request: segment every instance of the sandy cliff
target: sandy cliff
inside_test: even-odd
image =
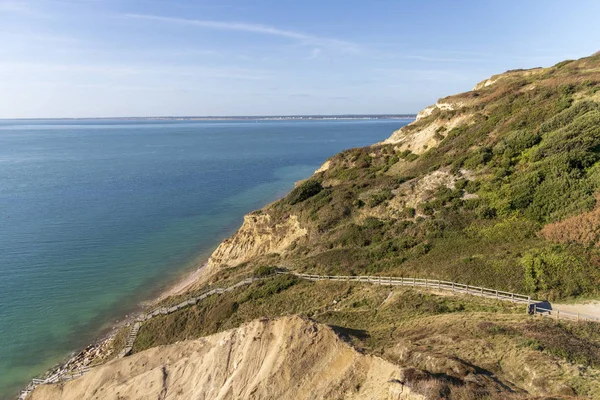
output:
[[[31,396],[31,400],[130,399],[343,399],[425,399],[402,384],[403,372],[400,368],[380,358],[360,354],[342,340],[328,327],[297,317],[286,317],[274,320],[257,320],[235,329],[219,333],[202,339],[154,348],[124,359],[117,360],[95,369],[79,379],[62,384],[39,386]]]
[[[215,271],[218,267],[223,265],[232,266],[239,264],[253,257],[270,253],[282,253],[292,243],[296,240],[305,236],[307,233],[306,229],[301,227],[297,217],[293,215],[289,216],[284,222],[279,223],[275,223],[269,214],[260,214],[254,213],[245,216],[243,224],[237,232],[230,238],[223,241],[210,257],[207,266],[207,271]]]

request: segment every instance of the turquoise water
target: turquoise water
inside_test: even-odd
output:
[[[216,245],[238,227],[244,214],[262,206],[289,191],[295,181],[308,177],[326,158],[346,148],[364,146],[381,140],[409,121],[391,120],[361,120],[357,121],[231,121],[219,122],[155,121],[0,121],[0,398],[10,398],[27,381],[93,340],[100,330],[132,310],[142,300],[150,298],[179,276],[200,256],[207,256]]]

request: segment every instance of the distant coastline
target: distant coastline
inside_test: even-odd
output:
[[[342,114],[340,115],[294,115],[272,116],[168,116],[146,117],[92,117],[70,118],[0,118],[0,121],[10,121],[14,120],[19,121],[32,121],[49,120],[58,121],[62,120],[69,121],[88,120],[125,120],[142,121],[146,120],[151,121],[161,120],[172,121],[204,121],[237,120],[247,121],[248,120],[264,121],[273,120],[353,120],[396,119],[412,119],[416,118],[416,114]]]

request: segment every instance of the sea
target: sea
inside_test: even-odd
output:
[[[252,120],[230,121],[116,120],[0,120],[0,399],[11,399],[29,381],[96,339],[99,334],[198,266],[222,240],[236,231],[245,214],[285,195],[299,180],[307,178],[329,157],[344,149],[368,145],[382,140],[411,119],[362,119],[358,120]]]

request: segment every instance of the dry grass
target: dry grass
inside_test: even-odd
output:
[[[571,243],[578,243],[587,246],[600,246],[600,207],[591,211],[568,218],[562,221],[545,225],[541,231],[543,237],[551,241],[564,244]]]

